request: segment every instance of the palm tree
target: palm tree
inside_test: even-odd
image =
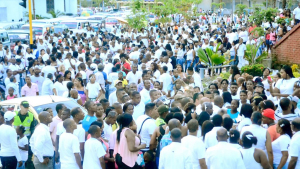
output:
[[[236,11],[235,11],[239,16],[245,12],[247,13],[246,7],[247,9],[248,7],[249,6],[242,4],[237,4],[236,7]]]
[[[57,18],[59,16],[64,15],[64,13],[59,11],[58,9],[56,12],[54,10],[50,10],[49,13],[50,14],[52,15],[52,18]]]
[[[268,53],[264,51],[259,55],[259,50],[263,50],[261,49],[262,43],[258,44],[260,45],[252,45],[250,44],[246,45],[245,59],[249,62],[249,65],[253,65],[259,63],[268,56]]]

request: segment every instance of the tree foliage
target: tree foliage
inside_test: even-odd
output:
[[[62,12],[61,13],[58,9],[56,12],[54,10],[50,10],[48,13],[53,17],[51,18],[56,18],[62,15],[66,15]]]
[[[249,7],[247,5],[241,4],[237,4],[236,7],[236,11],[235,11],[239,16],[243,14],[245,11],[247,13],[249,11],[245,10]]]
[[[127,21],[129,26],[132,28],[134,28],[140,30],[142,28],[148,27],[147,26],[148,22],[146,18],[146,17],[148,14],[147,10],[145,9],[143,4],[141,0],[133,0],[133,2],[130,7],[132,11],[133,14],[127,17]]]
[[[253,14],[254,15],[250,16],[250,21],[254,22],[257,26],[261,25],[264,20],[268,21],[269,22],[273,22],[275,18],[278,11],[278,9],[274,8],[261,9],[259,6],[256,6],[254,9]]]

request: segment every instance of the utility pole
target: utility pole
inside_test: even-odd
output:
[[[29,37],[30,41],[30,48],[33,49],[33,39],[32,24],[32,17],[31,4],[31,0],[28,1],[29,15],[29,26],[30,24],[29,28],[30,34],[30,39]],[[26,1],[28,0],[21,0],[23,1],[18,4],[26,9]]]

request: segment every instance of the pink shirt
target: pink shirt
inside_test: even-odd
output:
[[[27,97],[28,96],[34,96],[38,95],[35,93],[39,92],[38,85],[34,83],[31,83],[31,88],[28,87],[26,83],[21,89],[21,93],[22,97],[23,95]]]
[[[50,122],[50,126],[49,130],[51,134],[51,137],[54,143],[56,142],[56,138],[57,124],[61,122],[62,122],[62,118],[61,120],[58,116],[54,116],[56,117],[53,117],[51,124]]]
[[[130,128],[124,128],[121,133],[120,136],[120,142],[116,142],[114,149],[114,157],[118,152],[122,158],[122,162],[127,165],[127,166],[132,167],[134,166],[138,156],[139,152],[140,151],[134,152],[129,151],[129,150],[126,137],[125,136],[125,131]],[[135,146],[141,145],[140,144],[140,140],[136,135],[135,137]]]

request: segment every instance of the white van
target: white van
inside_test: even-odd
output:
[[[1,22],[0,25],[0,29],[11,30],[18,29],[22,28],[20,27],[26,23],[24,22]]]
[[[10,46],[10,40],[8,36],[8,32],[7,34],[6,30],[2,29],[0,29],[0,42],[2,42],[3,46]]]
[[[54,26],[51,24],[32,24],[32,29],[35,30],[35,34],[36,38],[37,38],[41,36],[45,36],[46,32],[47,33],[53,34],[54,32]],[[29,24],[25,24],[27,25],[24,25],[20,28],[24,30],[29,30]]]
[[[80,30],[84,28],[86,21],[84,20],[64,20],[59,23],[62,24],[66,25],[69,29],[70,30],[74,31],[75,30]]]

